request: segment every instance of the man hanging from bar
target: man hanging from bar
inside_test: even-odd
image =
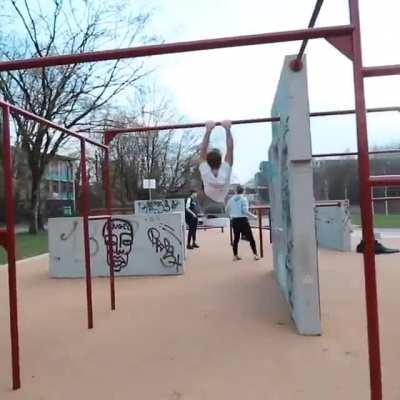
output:
[[[210,137],[213,130],[216,125],[214,121],[207,121],[205,125],[206,130],[201,147],[200,157],[201,159],[199,168],[204,188],[204,192],[207,197],[213,201],[221,205],[222,210],[224,210],[224,203],[229,190],[232,171],[234,144],[231,129],[231,121],[225,120],[220,123],[224,127],[226,135],[226,154],[223,161],[221,150],[214,148],[209,150]]]

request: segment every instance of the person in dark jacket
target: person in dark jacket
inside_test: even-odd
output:
[[[185,219],[188,226],[187,249],[200,248],[196,242],[196,237],[198,221],[199,208],[197,200],[197,192],[194,190],[192,190],[189,197],[186,202],[185,213]]]

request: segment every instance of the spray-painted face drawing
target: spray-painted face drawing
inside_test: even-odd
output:
[[[106,222],[103,227],[103,236],[107,251],[107,262],[110,267],[113,259],[114,271],[119,272],[127,266],[133,243],[134,235],[133,227],[129,221],[121,219],[111,219],[110,224],[112,236],[110,238],[108,227],[108,223]],[[110,244],[112,247],[112,259],[111,259]]]

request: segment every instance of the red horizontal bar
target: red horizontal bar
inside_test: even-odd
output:
[[[371,186],[400,186],[400,175],[381,175],[377,176],[370,176],[369,181]]]
[[[308,39],[314,39],[335,36],[350,35],[353,31],[353,26],[349,25],[327,27],[297,30],[249,35],[201,40],[142,46],[130,48],[119,49],[72,54],[6,61],[0,62],[0,71],[7,71],[82,63],[130,58],[169,54],[234,47],[293,41]]]
[[[197,122],[199,123],[175,124],[170,125],[150,126],[143,127],[137,126],[138,127],[117,128],[111,129],[106,132],[112,135],[116,135],[126,133],[157,131],[166,130],[183,129],[200,128],[205,126],[205,122]],[[271,117],[269,118],[259,118],[247,119],[233,120],[230,122],[234,125],[249,124],[261,123],[276,122],[280,121],[280,117]],[[310,117],[319,117],[341,115],[354,114],[356,110],[350,109],[338,110],[314,112],[310,112]],[[367,112],[371,113],[384,112],[391,112],[395,111],[400,112],[400,107],[393,106],[391,107],[384,107],[367,109]],[[221,125],[221,122],[216,122],[216,125]]]
[[[396,75],[400,74],[400,65],[389,65],[385,66],[365,67],[362,70],[364,78],[365,77],[378,77],[385,76]]]
[[[41,117],[21,108],[15,106],[0,99],[0,107],[4,108],[5,107],[9,107],[11,113],[21,115],[28,119],[35,121],[54,129],[81,140],[84,140],[90,144],[106,149],[108,148],[105,145],[88,138],[78,133],[56,124],[46,119]]]

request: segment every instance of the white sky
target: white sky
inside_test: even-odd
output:
[[[236,119],[268,116],[277,84],[284,55],[297,53],[300,43],[294,42],[285,44],[265,45],[154,57],[150,62],[158,67],[156,75],[159,82],[172,96],[179,111],[186,116],[188,121],[219,120],[226,118]],[[228,0],[141,0],[144,6],[155,8],[155,14],[149,31],[162,37],[166,42],[258,33],[305,28],[308,22],[316,0]],[[353,108],[354,104],[351,63],[324,40],[309,41],[307,49],[310,107],[312,111]],[[398,18],[400,14],[400,2],[396,0],[384,0],[380,1],[360,0],[364,57],[364,65],[400,64],[400,54],[398,40],[400,33]],[[261,160],[266,159],[271,135],[269,126],[263,125],[234,126],[235,146],[235,173],[243,183],[253,177]],[[332,152],[356,149],[354,117],[350,116],[312,119],[313,152]],[[366,80],[367,107],[400,105],[400,77],[378,78]],[[400,113],[369,114],[369,135],[371,147],[377,143],[388,144],[399,141],[400,123]],[[316,26],[348,24],[348,0],[325,0]]]

